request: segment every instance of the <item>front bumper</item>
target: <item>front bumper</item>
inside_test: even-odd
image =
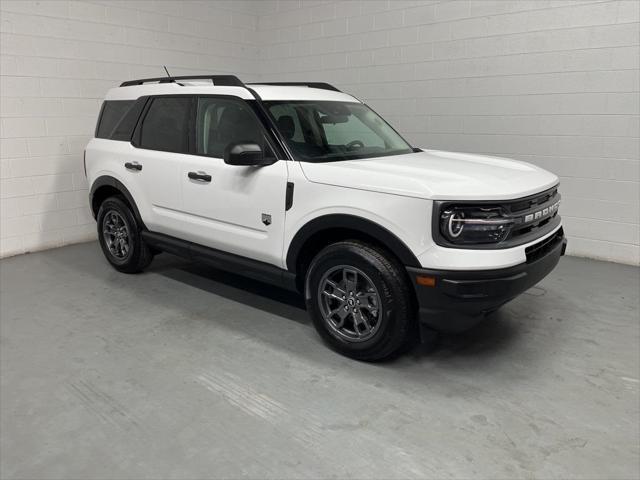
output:
[[[560,258],[565,253],[567,241],[561,228],[553,235],[542,241],[527,248],[527,262],[512,267],[495,270],[467,271],[448,271],[406,267],[414,285],[419,308],[419,317],[421,324],[440,331],[457,332],[467,329],[479,322],[488,314],[535,285],[553,270]]]

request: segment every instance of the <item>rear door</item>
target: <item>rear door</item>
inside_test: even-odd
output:
[[[202,96],[195,101],[194,155],[184,159],[181,176],[186,239],[203,245],[279,266],[283,265],[282,257],[287,179],[287,160],[280,160],[269,166],[235,166],[226,164],[223,159],[224,150],[231,142],[248,142],[260,144],[265,152],[272,155],[273,150],[262,124],[248,103],[238,98],[218,96]]]
[[[189,132],[194,96],[160,96],[151,98],[142,116],[142,120],[134,134],[133,143],[134,150],[129,167],[129,176],[137,176],[145,205],[148,218],[142,218],[150,230],[174,236],[181,237],[184,224],[180,214],[182,207],[181,177],[182,165],[189,160]]]

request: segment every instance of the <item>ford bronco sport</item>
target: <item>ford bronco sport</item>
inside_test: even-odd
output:
[[[328,344],[341,353],[362,360],[379,360],[397,353],[410,340],[435,330],[462,331],[540,281],[554,268],[567,247],[559,214],[558,177],[528,163],[487,156],[420,149],[413,147],[365,103],[325,83],[275,83],[245,84],[234,76],[196,76],[133,80],[109,91],[103,104],[94,137],[85,150],[85,167],[90,187],[90,204],[97,221],[98,238],[106,259],[120,272],[141,272],[161,250],[302,293],[317,331]]]

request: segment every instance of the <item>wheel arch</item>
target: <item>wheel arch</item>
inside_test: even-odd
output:
[[[394,255],[405,266],[420,267],[419,261],[406,244],[393,233],[386,228],[370,220],[355,215],[343,214],[328,214],[314,219],[305,224],[295,235],[289,245],[286,257],[286,268],[300,277],[316,253],[329,244],[339,240],[354,239],[364,240],[384,248]]]
[[[90,190],[90,204],[93,216],[96,218],[101,204],[108,197],[119,194],[123,196],[130,207],[139,225],[144,226],[140,213],[132,195],[122,182],[113,177],[108,175],[104,175],[97,178],[93,183]]]

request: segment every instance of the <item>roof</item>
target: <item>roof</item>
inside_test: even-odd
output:
[[[247,100],[255,99],[249,88],[254,90],[264,101],[277,100],[295,100],[360,102],[354,97],[342,92],[318,88],[311,88],[306,86],[288,85],[245,84],[247,86],[217,86],[208,81],[181,81],[182,85],[175,83],[153,83],[119,87],[108,90],[105,100],[132,100],[147,95],[179,95],[183,94],[198,95],[214,94],[235,96]]]
[[[311,88],[304,86],[287,86],[265,85],[256,84],[247,86],[254,89],[259,96],[264,100],[314,100],[335,101],[354,102],[359,100],[348,94],[338,91],[315,88]]]

